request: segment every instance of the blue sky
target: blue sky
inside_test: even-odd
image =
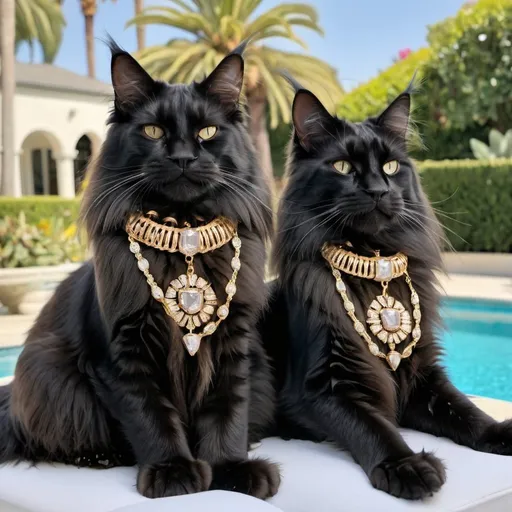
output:
[[[309,45],[309,53],[323,59],[335,67],[344,86],[348,89],[370,78],[389,65],[400,49],[406,48],[417,49],[426,44],[427,26],[455,14],[465,0],[308,0],[317,9],[321,25],[325,33],[324,37],[307,30],[299,31]],[[108,0],[104,4],[99,0],[98,14],[95,19],[96,53],[96,71],[98,79],[109,82],[109,52],[101,40],[108,32],[125,50],[132,51],[136,48],[135,28],[125,29],[125,23],[133,16],[134,0],[117,0],[116,4]],[[84,23],[78,0],[64,0],[64,12],[67,23],[62,46],[54,64],[81,74],[86,74]],[[147,45],[160,44],[174,37],[182,37],[184,33],[160,26],[152,26],[147,29]],[[281,49],[301,51],[296,45],[276,38],[271,44]],[[282,1],[274,0],[264,0],[257,12],[262,12]],[[168,0],[145,0],[146,5],[169,4]],[[28,52],[23,47],[17,57],[21,60],[28,60]]]

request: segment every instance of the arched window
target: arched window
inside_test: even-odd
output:
[[[51,133],[40,131],[36,131],[28,135],[21,146],[23,151],[20,163],[22,174],[22,191],[24,195],[58,195],[57,165],[54,157],[55,152],[59,153],[60,147],[58,141]]]
[[[76,193],[79,193],[81,184],[85,176],[85,172],[91,156],[92,154],[92,144],[91,140],[87,135],[83,135],[78,141],[76,147],[77,155],[74,161],[75,189]]]

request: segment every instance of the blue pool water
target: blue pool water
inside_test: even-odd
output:
[[[457,387],[465,393],[512,401],[512,303],[503,303],[491,301],[450,300],[444,301],[443,314],[447,329],[443,336],[444,360],[450,376]]]
[[[512,401],[512,303],[449,299],[444,301],[442,310],[447,330],[443,333],[442,342],[445,353],[443,357],[450,376],[457,387],[465,393]],[[16,361],[21,349],[17,348],[0,349],[0,378],[13,374]]]
[[[21,351],[21,347],[12,348],[0,349],[0,378],[9,376],[13,375],[16,362],[19,355]]]

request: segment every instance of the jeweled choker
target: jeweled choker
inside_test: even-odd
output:
[[[195,355],[199,349],[203,337],[213,334],[221,322],[228,316],[230,304],[236,292],[236,279],[241,266],[240,256],[241,240],[237,235],[236,224],[227,218],[220,217],[204,225],[193,228],[186,222],[182,228],[158,223],[149,216],[157,217],[156,212],[150,211],[146,215],[136,214],[131,216],[126,226],[131,251],[137,260],[138,267],[145,276],[154,299],[161,303],[165,311],[180,327],[188,329],[188,333],[183,336],[183,343],[191,356]],[[231,261],[233,273],[225,288],[227,296],[225,303],[218,307],[216,312],[217,320],[211,320],[217,305],[217,297],[210,283],[195,273],[194,264],[194,256],[199,253],[206,253],[217,249],[231,241],[234,249],[234,256]],[[171,281],[165,293],[158,285],[149,271],[149,261],[142,256],[139,242],[154,248],[172,253],[179,252],[184,255],[188,267],[186,273]],[[177,224],[175,219],[168,217],[163,221]],[[204,324],[201,332],[194,332]]]
[[[393,371],[397,369],[402,359],[409,357],[421,336],[421,330],[420,326],[421,314],[419,299],[407,270],[408,261],[407,256],[401,253],[391,256],[380,256],[379,251],[375,251],[376,255],[372,257],[360,256],[340,246],[326,243],[322,249],[322,255],[329,262],[333,275],[336,280],[336,289],[341,297],[345,311],[352,321],[356,332],[365,340],[372,355],[386,360]],[[382,294],[376,297],[371,303],[367,312],[367,323],[373,335],[381,342],[388,345],[389,349],[387,354],[381,351],[378,344],[374,342],[364,325],[357,317],[355,313],[355,306],[348,296],[346,286],[342,278],[343,273],[361,278],[370,279],[380,282],[382,286]],[[410,290],[415,324],[413,329],[410,314],[400,302],[388,294],[389,281],[404,276]],[[406,340],[410,334],[413,338],[401,353],[396,350],[396,346]]]

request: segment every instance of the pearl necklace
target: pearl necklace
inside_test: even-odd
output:
[[[421,337],[421,330],[420,326],[421,314],[419,299],[407,270],[408,261],[407,256],[401,253],[387,257],[381,257],[377,250],[375,257],[369,257],[361,256],[347,250],[340,246],[325,243],[322,249],[322,255],[329,263],[336,282],[336,289],[342,300],[343,306],[349,317],[353,322],[354,328],[367,344],[371,354],[375,356],[386,360],[393,371],[397,369],[402,359],[408,358]],[[346,286],[342,278],[341,272],[358,277],[375,280],[382,284],[382,294],[376,297],[371,303],[367,312],[367,323],[373,335],[381,342],[388,345],[389,349],[387,353],[383,353],[367,331],[364,325],[355,314],[355,306],[348,296]],[[405,279],[411,293],[411,301],[415,323],[413,329],[410,314],[400,302],[388,294],[388,288],[390,281],[405,274]],[[401,353],[395,350],[396,346],[412,334],[412,339]]]
[[[192,228],[187,222],[183,228],[162,225],[140,213],[131,217],[126,226],[130,250],[135,256],[139,270],[144,274],[154,299],[162,304],[164,311],[181,327],[188,329],[188,333],[183,336],[183,343],[191,356],[196,354],[204,337],[212,335],[220,324],[229,314],[229,306],[236,292],[236,279],[241,266],[240,256],[241,240],[236,233],[236,225],[228,219],[222,217],[200,227]],[[217,320],[211,320],[217,304],[217,297],[210,283],[195,273],[194,264],[194,254],[204,253],[217,249],[230,241],[234,249],[234,256],[231,261],[232,275],[225,288],[227,296],[225,303],[218,307],[216,312]],[[142,256],[140,242],[158,249],[173,253],[178,252],[184,255],[187,266],[187,272],[172,280],[165,293],[158,285],[149,270],[149,261]],[[163,222],[171,221],[176,224],[175,219],[167,218]],[[193,332],[198,328],[204,325],[201,332]],[[150,212],[146,215],[156,216],[156,212]]]

